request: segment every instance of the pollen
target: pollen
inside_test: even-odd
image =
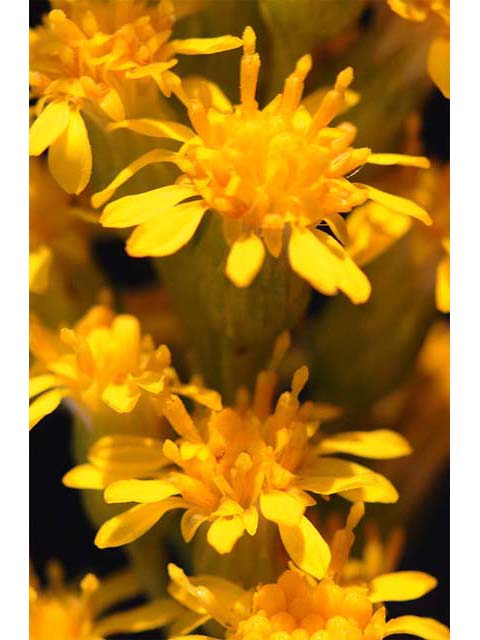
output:
[[[373,613],[372,605],[365,591],[360,589],[342,588],[327,578],[318,583],[293,570],[288,570],[283,573],[276,583],[263,585],[258,588],[253,599],[253,615],[239,624],[235,632],[230,637],[236,640],[337,640],[366,640],[374,637],[368,627]]]

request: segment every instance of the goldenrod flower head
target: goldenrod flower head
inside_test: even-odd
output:
[[[64,398],[68,398],[80,413],[88,416],[107,408],[119,413],[129,413],[133,411],[142,396],[147,396],[161,415],[167,401],[176,398],[175,393],[186,395],[215,408],[220,406],[218,394],[204,390],[196,385],[182,385],[172,367],[169,349],[163,344],[156,349],[149,335],[142,336],[139,321],[133,315],[117,315],[107,306],[99,305],[92,308],[73,328],[63,328],[57,333],[45,328],[34,317],[30,329],[30,348],[36,359],[30,381],[30,396],[35,398],[30,406],[30,427],[34,426],[46,415],[52,412]]]
[[[92,155],[87,131],[82,116],[82,111],[90,111],[116,121],[124,119],[128,115],[132,84],[142,79],[152,79],[166,96],[177,91],[180,80],[170,69],[177,64],[176,54],[207,54],[234,49],[241,45],[241,40],[232,36],[178,40],[170,40],[176,18],[175,3],[171,0],[150,1],[146,0],[120,0],[112,3],[102,0],[52,0],[53,9],[47,16],[43,25],[31,31],[30,38],[31,71],[30,80],[33,96],[39,99],[35,111],[37,117],[30,132],[30,153],[37,156],[49,147],[49,166],[55,178],[68,193],[80,193],[88,183],[91,175]],[[195,8],[198,2],[189,3]]]
[[[439,29],[440,35],[433,40],[428,55],[427,64],[429,75],[445,97],[450,98],[450,36],[449,32],[450,22],[450,0],[386,0],[392,10],[405,19],[417,22],[422,22],[428,19],[439,18],[441,22]]]
[[[29,623],[30,629],[29,640],[49,640],[53,638],[68,638],[72,640],[101,640],[101,636],[94,632],[94,613],[92,605],[92,596],[97,590],[99,585],[98,581],[94,575],[88,574],[81,582],[79,592],[68,588],[63,583],[63,575],[60,567],[52,563],[50,570],[52,581],[48,590],[42,592],[34,579],[34,585],[30,585],[30,618]]]
[[[171,466],[145,480],[132,479],[112,483],[104,493],[108,503],[137,502],[137,506],[105,523],[97,533],[96,544],[101,547],[118,546],[136,539],[157,522],[170,509],[186,509],[181,521],[182,535],[189,542],[203,523],[208,523],[207,542],[220,554],[229,553],[243,534],[256,535],[260,517],[277,526],[285,548],[297,565],[321,578],[330,559],[328,546],[305,515],[305,510],[317,502],[311,494],[326,496],[339,493],[348,499],[372,502],[395,502],[399,495],[387,479],[361,465],[330,455],[340,453],[377,458],[398,457],[410,453],[409,443],[393,431],[354,432],[315,438],[322,417],[331,415],[331,408],[309,403],[300,404],[298,397],[308,377],[308,368],[302,367],[294,374],[291,391],[282,394],[272,411],[271,404],[276,378],[274,371],[264,371],[259,375],[253,401],[249,402],[246,392],[240,392],[236,405],[194,422],[180,401],[176,401],[176,414],[172,405],[167,417],[180,437],[177,441],[165,440],[162,453],[171,461]]]
[[[107,227],[138,226],[126,244],[131,256],[166,256],[174,253],[190,240],[208,208],[224,221],[225,237],[231,246],[226,265],[226,274],[239,288],[248,286],[262,267],[266,251],[277,258],[286,242],[291,268],[323,294],[332,295],[341,290],[355,302],[364,302],[370,294],[370,283],[342,248],[346,237],[344,220],[341,216],[369,199],[381,201],[399,213],[429,222],[428,214],[414,203],[379,191],[361,183],[353,183],[347,178],[365,163],[428,166],[427,159],[393,154],[373,154],[369,148],[352,148],[357,129],[347,122],[334,127],[329,124],[345,107],[347,90],[353,78],[353,69],[347,68],[338,75],[334,88],[326,93],[312,117],[301,103],[305,78],[311,67],[311,58],[308,54],[299,60],[293,73],[286,79],[283,92],[262,110],[254,97],[261,60],[255,49],[255,34],[249,26],[244,32],[244,52],[241,63],[240,82],[241,104],[233,108],[222,94],[200,82],[195,92],[189,84],[191,98],[185,97],[193,129],[172,127],[170,136],[164,124],[149,120],[129,121],[117,124],[148,135],[171,138],[185,142],[178,153],[154,151],[140,158],[119,174],[107,188],[93,197],[93,206],[101,206],[135,171],[152,162],[175,162],[184,173],[176,184],[140,194],[118,199],[106,207],[100,222]],[[333,233],[333,237],[317,227],[326,224]]]
[[[47,566],[49,583],[46,589],[41,589],[36,576],[31,575],[30,594],[29,640],[104,640],[105,636],[114,633],[146,630],[156,626],[146,614],[144,606],[120,613],[103,616],[103,612],[120,602],[138,596],[142,590],[132,572],[124,571],[109,576],[100,582],[93,574],[88,574],[81,580],[79,588],[65,584],[62,567],[57,562],[52,562]],[[172,614],[165,615],[165,623],[177,612],[173,607]]]
[[[229,581],[208,575],[189,578],[175,565],[169,564],[169,573],[172,581],[169,588],[170,595],[190,611],[177,617],[172,628],[172,635],[179,635],[193,630],[211,618],[225,628],[225,638],[239,640],[379,640],[395,634],[404,633],[428,640],[448,640],[449,632],[445,626],[433,619],[414,616],[404,616],[386,621],[385,601],[401,601],[419,598],[436,586],[436,580],[427,574],[413,571],[391,573],[378,576],[371,581],[352,585],[344,585],[341,570],[354,539],[352,530],[363,512],[363,504],[357,503],[352,509],[345,528],[338,532],[332,543],[331,550],[332,561],[325,576],[322,580],[293,568],[286,571],[273,583],[260,585],[253,591],[247,592]],[[168,611],[168,604],[162,606]]]
[[[62,263],[62,269],[68,268],[70,263],[86,264],[89,258],[87,241],[88,225],[81,223],[81,216],[89,214],[54,182],[43,162],[36,158],[31,158],[29,168],[29,242],[30,246],[29,275],[30,290],[34,293],[44,293],[48,286],[52,263],[56,256]]]
[[[419,225],[412,228],[412,221],[404,216],[395,214],[379,202],[369,202],[355,210],[347,221],[349,240],[348,251],[354,261],[361,265],[367,264],[385,251],[397,240],[413,229],[414,248],[420,262],[425,258],[431,256],[437,263],[435,292],[437,308],[444,313],[449,312],[450,306],[450,166],[433,165],[428,171],[416,173],[413,178],[400,170],[385,181],[387,185],[396,184],[401,192],[414,199],[429,211],[433,222],[431,226]]]

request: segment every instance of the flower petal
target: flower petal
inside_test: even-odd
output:
[[[29,398],[34,397],[59,384],[55,375],[49,374],[42,374],[37,376],[30,378],[29,383]]]
[[[241,47],[244,41],[241,38],[229,35],[206,38],[194,38],[172,41],[170,45],[176,53],[190,55],[210,54],[227,51]]]
[[[145,475],[153,472],[165,465],[167,461],[163,454],[163,442],[156,439],[130,435],[115,435],[102,437],[89,449],[88,458],[92,464],[100,469],[126,477],[139,476]]]
[[[400,571],[378,576],[370,582],[370,599],[373,603],[393,601],[404,601],[413,600],[421,597],[433,589],[437,586],[437,580],[430,575],[423,572],[413,571]]]
[[[430,162],[425,156],[414,156],[405,154],[385,153],[373,153],[368,156],[367,162],[368,164],[383,165],[381,166],[395,165],[408,166],[428,169],[430,166]]]
[[[294,526],[298,524],[303,515],[305,510],[305,506],[303,502],[284,491],[273,490],[262,493],[260,497],[260,506],[263,516],[267,519],[279,524],[283,524],[289,526]]]
[[[299,478],[296,483],[301,489],[324,495],[330,495],[358,489],[363,491],[362,495],[356,501],[384,501],[377,499],[382,497],[398,499],[398,495],[394,489],[384,477],[359,464],[350,461],[329,457],[322,457],[313,462],[299,472]],[[393,495],[389,495],[393,489]]]
[[[263,242],[254,232],[249,235],[241,237],[235,241],[231,248],[227,259],[226,268],[226,276],[238,287],[248,287],[257,275],[263,264],[265,257],[265,247]]]
[[[127,384],[121,384],[117,385],[109,383],[102,393],[102,399],[110,408],[119,413],[130,413],[135,407],[141,395],[137,390],[133,390],[131,385]]]
[[[137,227],[127,242],[126,250],[129,255],[136,257],[142,257],[146,256],[161,257],[167,256],[176,252],[190,241],[208,208],[208,204],[201,200],[197,200],[179,205],[168,210],[164,210],[156,218]]]
[[[338,433],[322,440],[317,450],[320,454],[338,453],[342,453],[377,459],[391,459],[401,457],[410,454],[412,450],[406,439],[400,434],[390,430],[376,430],[372,431],[358,431]]]
[[[182,608],[171,599],[163,598],[160,598],[134,608],[107,616],[95,624],[93,632],[95,636],[101,637],[115,633],[125,633],[130,632],[137,633],[153,629],[157,629],[169,623],[182,612]]]
[[[384,638],[390,635],[403,634],[412,635],[427,640],[449,640],[450,636],[450,631],[445,625],[433,619],[424,617],[410,615],[406,615],[388,621],[385,627],[385,633]]]
[[[156,216],[163,216],[164,212],[169,210],[183,200],[196,195],[195,191],[191,185],[179,184],[175,184],[152,190],[139,194],[126,196],[114,201],[106,206],[99,220],[103,226],[113,228],[124,228],[141,224]]]
[[[46,106],[42,112],[32,125],[30,129],[30,144],[29,155],[38,156],[54,142],[65,130],[68,126],[71,114],[71,109],[65,101],[55,101]]]
[[[338,242],[323,232],[312,233],[309,229],[293,227],[288,250],[291,267],[296,273],[308,281],[310,285],[325,295],[332,295],[341,290],[355,303],[362,303],[368,299],[371,289],[368,279],[352,260]]]
[[[146,118],[138,118],[140,119],[123,120],[119,122],[111,123],[108,127],[109,131],[120,129],[127,129],[147,136],[161,138],[166,138],[182,142],[190,140],[195,134],[191,128],[179,123],[172,121],[159,120]]]
[[[366,190],[368,194],[368,198],[388,208],[396,213],[408,216],[419,220],[427,225],[431,225],[432,221],[428,213],[421,207],[409,199],[384,192],[368,185],[360,184],[354,185]]]
[[[428,71],[433,81],[437,86],[446,98],[450,98],[450,41],[448,38],[440,37],[434,40],[429,50],[427,61]]]
[[[29,428],[31,429],[41,420],[47,415],[53,412],[60,404],[65,395],[64,391],[57,389],[53,389],[41,395],[30,404],[29,411]]]
[[[145,503],[158,502],[177,494],[180,493],[176,486],[169,482],[160,479],[146,480],[128,479],[130,480],[120,480],[109,485],[105,491],[104,497],[106,502],[110,504],[115,503],[134,502]]]
[[[311,522],[304,515],[298,525],[290,527],[285,525],[279,525],[279,529],[282,541],[286,550],[294,562],[304,571],[318,579],[322,579],[325,575],[329,565],[331,557],[329,546]]]
[[[186,504],[182,499],[172,497],[166,499],[160,503],[142,504],[136,506],[110,519],[103,524],[99,530],[95,538],[95,544],[100,548],[115,547],[127,544],[139,538],[158,522],[163,515],[170,510],[181,508],[185,508]]]
[[[99,208],[112,197],[116,190],[140,170],[151,164],[165,162],[171,162],[176,163],[180,160],[177,153],[171,151],[159,149],[155,149],[142,155],[125,168],[114,178],[110,184],[101,191],[94,194],[91,199],[92,207]],[[101,220],[103,226],[108,226]],[[132,226],[127,224],[121,226]]]
[[[207,535],[207,539],[210,545],[220,554],[230,553],[235,545],[238,539],[244,534],[245,526],[242,520],[239,516],[233,516],[231,517],[222,517],[215,519],[209,528]]]
[[[68,125],[61,135],[51,144],[48,156],[48,162],[51,173],[58,183],[67,193],[78,194],[82,192],[90,180],[92,165],[92,152],[87,130],[79,110],[73,110],[70,115]]]
[[[187,543],[191,541],[199,527],[207,520],[207,517],[203,515],[199,512],[194,509],[189,509],[183,513],[181,520],[181,532],[184,539]]]
[[[217,111],[224,113],[231,113],[233,109],[231,102],[223,92],[219,86],[201,76],[192,75],[182,79],[182,86],[187,96],[191,99],[195,98],[200,100],[207,110],[212,107]]]
[[[62,481],[65,486],[78,489],[90,489],[101,490],[106,488],[114,479],[111,475],[91,464],[84,464],[78,465],[69,471],[63,476]]]

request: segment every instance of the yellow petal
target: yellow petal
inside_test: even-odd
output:
[[[243,45],[242,39],[231,35],[208,38],[193,38],[181,40],[173,40],[170,45],[176,53],[190,55],[211,54],[230,50],[238,48]]]
[[[69,194],[78,194],[83,191],[90,179],[92,167],[92,152],[87,130],[82,117],[79,111],[75,110],[71,112],[67,128],[63,132],[50,146],[48,157],[49,168],[53,176],[61,187]]]
[[[358,184],[355,185],[366,190],[370,199],[388,208],[396,213],[408,216],[419,220],[427,225],[431,225],[432,221],[428,213],[421,207],[412,201],[411,200],[384,192],[368,185]]]
[[[428,169],[430,166],[430,162],[426,157],[420,156],[413,156],[405,154],[383,153],[372,153],[368,158],[367,163],[385,166],[392,165],[408,166]]]
[[[212,107],[217,111],[224,113],[230,113],[233,108],[230,101],[219,87],[214,83],[207,80],[201,76],[192,75],[182,79],[182,86],[187,96],[191,99],[199,99],[207,109]]]
[[[207,520],[207,517],[203,515],[199,512],[193,509],[189,509],[183,513],[181,520],[181,532],[184,539],[187,543],[191,541],[199,527]]]
[[[289,526],[297,525],[303,515],[305,508],[303,502],[284,491],[274,490],[260,494],[260,506],[263,516],[267,519],[277,523]]]
[[[104,496],[106,503],[116,503],[133,502],[148,503],[161,501],[180,492],[172,483],[162,480],[140,480],[132,479],[130,480],[120,480],[109,485],[106,490]]]
[[[427,63],[428,71],[433,81],[437,86],[446,98],[450,98],[450,39],[441,37],[435,39],[430,48],[428,55]]]
[[[91,489],[100,490],[105,489],[113,479],[110,475],[91,464],[84,464],[78,465],[69,471],[63,476],[62,481],[64,485],[71,488],[84,489]]]
[[[103,524],[96,535],[95,544],[100,548],[115,547],[130,543],[141,536],[158,522],[158,521],[167,511],[186,507],[185,502],[178,498],[168,498],[160,503],[144,504],[138,505],[119,515],[112,518]]]
[[[376,430],[372,431],[362,431],[344,432],[328,437],[321,441],[317,451],[322,454],[335,453],[344,453],[353,455],[378,459],[391,459],[396,458],[410,454],[412,450],[406,439],[398,433],[390,430]]]
[[[181,607],[170,599],[166,598],[162,599],[159,598],[145,604],[132,608],[127,611],[116,613],[106,617],[96,623],[92,632],[96,636],[102,637],[114,633],[125,633],[129,632],[136,633],[153,629],[157,629],[169,623],[182,612]]]
[[[433,619],[419,616],[408,615],[392,619],[388,621],[385,627],[385,637],[390,635],[403,634],[412,635],[425,640],[449,640],[450,636],[450,631],[445,625]]]
[[[138,118],[140,119],[125,120],[113,123],[108,126],[108,131],[125,128],[144,135],[160,138],[166,138],[182,142],[190,140],[195,134],[191,128],[176,122],[151,119],[147,118]]]
[[[326,295],[333,295],[340,289],[355,303],[365,302],[369,297],[371,289],[368,279],[355,264],[338,242],[323,232],[312,233],[311,230],[293,227],[288,252],[291,266],[294,271],[309,282],[311,286]]]
[[[290,527],[285,525],[279,525],[279,529],[282,541],[288,554],[295,563],[304,571],[318,579],[322,579],[325,575],[331,560],[330,550],[326,542],[311,522],[303,515],[298,525]]]
[[[173,387],[172,390],[180,395],[191,398],[200,404],[215,411],[220,411],[222,408],[222,403],[221,396],[218,392],[204,388],[193,384],[188,385],[182,385],[177,387]]]
[[[142,257],[146,256],[161,257],[167,256],[176,252],[190,241],[208,208],[208,204],[200,200],[185,203],[161,212],[156,218],[137,227],[127,242],[127,253],[134,257]]]
[[[129,413],[134,409],[140,397],[140,392],[132,390],[131,385],[127,384],[111,384],[106,387],[102,393],[102,399],[110,408],[119,413]]]
[[[437,268],[435,295],[437,309],[443,313],[450,313],[450,256],[448,255],[442,258]]]
[[[106,227],[117,228],[124,228],[137,225],[143,223],[156,216],[162,216],[164,212],[169,210],[183,200],[196,195],[195,191],[190,185],[180,184],[175,184],[138,194],[126,196],[114,201],[106,206],[100,218],[101,224]]]
[[[177,153],[171,151],[159,149],[155,149],[144,154],[138,158],[120,172],[107,187],[93,195],[91,199],[91,203],[94,208],[99,208],[112,197],[116,190],[139,171],[150,164],[166,162],[178,163],[179,157]],[[131,225],[122,225],[126,227]]]
[[[259,518],[258,511],[256,507],[252,505],[241,514],[241,517],[246,530],[252,537],[257,532]]]
[[[370,582],[370,599],[373,603],[393,601],[404,601],[413,600],[421,597],[433,589],[437,586],[437,580],[428,574],[416,571],[400,571],[378,576]]]
[[[230,553],[235,545],[238,539],[244,534],[245,528],[241,518],[237,516],[225,518],[220,517],[216,519],[209,528],[207,536],[207,539],[210,545],[220,554]]]
[[[71,109],[65,101],[57,101],[49,104],[42,112],[32,125],[30,129],[30,144],[29,155],[38,156],[54,142],[66,129],[70,119]]]
[[[398,498],[398,494],[392,484],[381,475],[361,465],[345,460],[329,457],[322,457],[310,464],[299,472],[299,478],[296,485],[305,490],[325,495],[339,493],[353,502],[395,502]]]
[[[35,251],[31,251],[29,255],[29,290],[35,293],[43,293],[46,289],[48,285],[48,278],[53,256],[50,248],[45,245],[40,245]]]
[[[118,93],[114,88],[110,88],[102,99],[98,103],[100,107],[111,119],[116,121],[125,119],[125,111],[124,106],[120,97]]]
[[[53,412],[60,404],[65,394],[64,392],[58,389],[54,389],[49,391],[48,391],[34,400],[30,405],[29,410],[29,428],[32,428],[47,415]]]
[[[41,374],[41,375],[30,378],[29,383],[29,398],[34,397],[50,389],[58,384],[58,380],[54,375],[50,374]]]
[[[261,239],[254,233],[249,234],[251,235],[241,237],[235,241],[231,248],[227,259],[226,268],[226,276],[238,287],[248,287],[257,275],[263,264],[265,256],[265,247]]]
[[[165,464],[166,460],[163,454],[163,442],[156,439],[130,435],[118,435],[114,436],[106,436],[97,441],[89,450],[88,459],[92,464],[100,469],[126,477],[146,475],[157,470]]]

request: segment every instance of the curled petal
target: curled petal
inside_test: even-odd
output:
[[[312,523],[303,515],[298,525],[294,526],[279,525],[280,535],[286,550],[294,562],[304,571],[318,579],[322,579],[325,575],[331,560],[330,550],[328,545]]]

